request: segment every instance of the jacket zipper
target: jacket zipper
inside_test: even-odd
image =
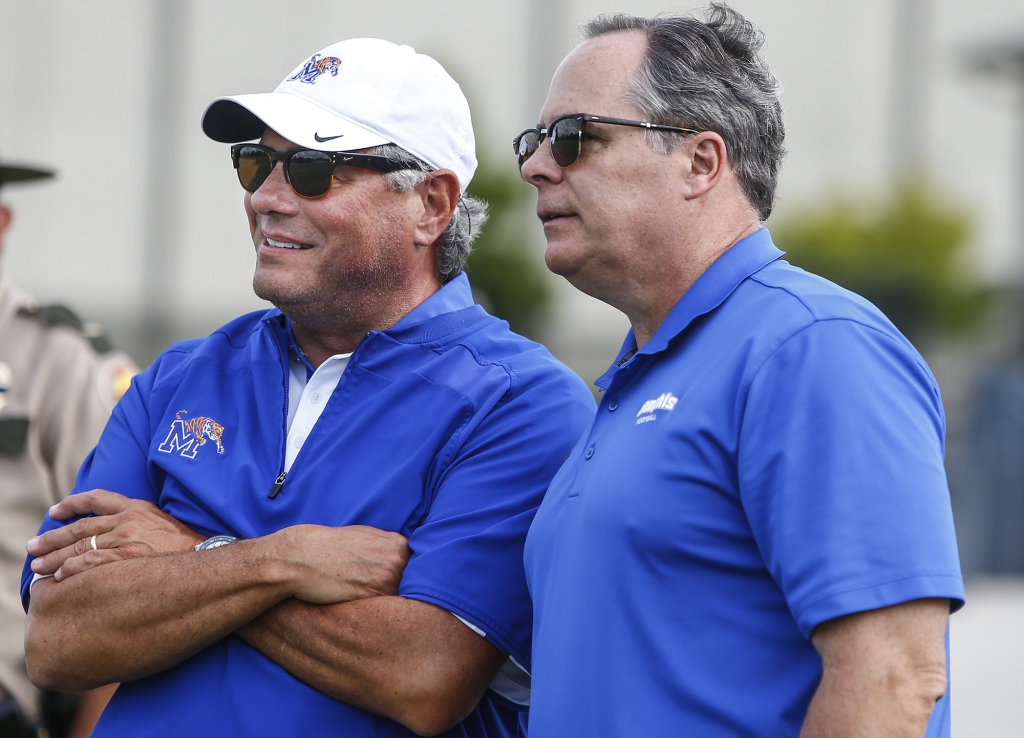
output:
[[[268,496],[270,499],[274,499],[279,494],[287,476],[287,471],[282,471],[280,475],[276,479],[269,491]]]
[[[282,361],[285,377],[284,430],[284,443],[282,447],[282,457],[280,474],[275,480],[268,493],[270,499],[276,498],[281,491],[289,472],[284,470],[284,462],[287,451],[287,438],[288,432],[287,421],[290,398],[290,368],[278,342],[279,355]],[[349,363],[349,367],[365,342],[366,335],[352,354]],[[336,385],[335,392],[345,378],[344,374]]]
[[[287,450],[287,437],[288,433],[287,422],[290,399],[290,369],[287,358],[281,347],[281,343],[276,333],[272,330],[282,364],[284,379],[284,391],[283,438],[281,453],[280,472],[268,492],[268,497],[273,500],[280,493],[288,473],[284,468]]]

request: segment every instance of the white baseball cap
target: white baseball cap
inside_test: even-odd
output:
[[[464,193],[476,169],[475,142],[468,102],[458,84],[438,62],[408,46],[366,37],[338,42],[311,56],[292,71],[271,93],[239,95],[216,98],[203,112],[202,129],[211,139],[229,144],[259,139],[267,127],[301,147],[327,151],[353,151],[390,143],[396,144],[436,168],[451,169],[456,175]]]

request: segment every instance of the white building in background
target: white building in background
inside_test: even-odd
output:
[[[156,305],[177,337],[204,334],[237,314],[264,306],[250,290],[253,250],[226,146],[206,140],[199,128],[200,112],[217,95],[270,90],[306,55],[345,37],[376,36],[411,45],[438,58],[461,83],[472,104],[480,154],[515,171],[510,144],[513,134],[535,122],[551,71],[572,45],[577,24],[601,12],[655,13],[688,9],[645,0],[448,0],[442,4],[407,0],[353,1],[200,0],[0,0],[0,155],[59,167],[60,179],[53,185],[7,191],[18,220],[6,246],[1,269],[44,301],[60,301],[107,325],[124,347],[139,349],[139,330]],[[992,41],[1024,39],[1024,3],[1019,0],[736,0],[733,4],[768,34],[768,57],[783,84],[789,154],[781,179],[778,215],[837,193],[884,194],[904,159],[923,158],[936,184],[975,215],[974,267],[989,284],[1024,284],[1024,102],[1009,85],[964,76],[961,62],[965,49]],[[1024,712],[1017,697],[1024,651],[1019,628],[1024,599],[1019,584],[1005,583],[1002,589],[968,589],[968,609],[953,619],[954,736],[996,738],[1019,735]],[[590,380],[602,372],[620,343],[627,324],[619,314],[551,277],[559,296],[547,338],[554,351]],[[544,235],[530,217],[535,255],[540,260]],[[952,420],[957,406],[946,384],[942,385]]]
[[[50,164],[61,170],[56,184],[7,192],[18,218],[4,253],[3,271],[43,300],[67,302],[89,318],[105,322],[124,346],[137,346],[139,326],[158,309],[175,336],[202,334],[243,311],[262,307],[248,285],[254,256],[226,146],[207,140],[198,126],[207,101],[219,95],[272,89],[303,56],[344,37],[378,36],[413,46],[438,58],[462,84],[472,104],[480,154],[515,171],[509,140],[536,119],[550,73],[574,42],[576,24],[604,11],[643,14],[687,9],[643,0],[450,0],[444,3],[251,0],[109,0],[105,2],[0,0],[0,152],[5,158]],[[783,85],[790,154],[782,174],[778,213],[836,193],[879,194],[888,187],[900,150],[915,145],[938,184],[976,215],[975,264],[989,282],[1024,282],[1024,242],[1017,213],[1024,198],[1024,135],[1017,128],[1021,103],[1008,87],[965,77],[960,64],[962,49],[993,39],[1024,37],[1024,3],[1014,0],[868,0],[852,3],[811,0],[740,0],[734,4],[768,34],[768,56]],[[558,283],[557,310],[547,336],[553,348],[589,379],[599,374],[620,342],[627,324],[618,313]],[[531,247],[540,258],[544,236],[533,221]],[[908,107],[906,89],[921,92]],[[897,65],[911,76],[893,77]]]

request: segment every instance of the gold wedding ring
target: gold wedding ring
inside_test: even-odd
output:
[[[97,535],[93,535],[90,539],[90,547],[92,551],[98,551],[97,540]]]

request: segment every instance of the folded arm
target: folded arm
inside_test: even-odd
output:
[[[32,589],[26,631],[26,654],[30,676],[39,687],[75,691],[154,674],[175,665],[284,600],[294,597],[320,605],[396,592],[409,552],[404,537],[363,526],[336,528],[308,525],[291,526],[271,535],[199,553],[191,549],[199,536],[148,503],[96,490],[64,500],[50,512],[57,520],[92,512],[97,514],[29,541],[33,572],[54,577],[37,581]],[[88,543],[96,535],[98,551]]]
[[[449,612],[431,604],[401,597],[384,596],[325,606],[315,606],[293,599],[282,603],[241,628],[237,634],[303,682],[340,701],[391,718],[420,735],[437,735],[463,720],[477,704],[507,656],[463,624]]]
[[[120,561],[61,580],[43,579],[34,584],[27,620],[25,644],[29,675],[36,687],[74,692],[114,682],[138,679],[166,669],[182,661],[290,595],[286,573],[259,550],[256,542],[230,550],[203,552],[211,555],[183,554]]]
[[[199,536],[154,506],[101,490],[70,497],[50,513],[56,519],[95,513],[29,543],[29,552],[39,557],[31,568],[42,575],[56,573],[60,581],[40,580],[33,588],[27,642],[34,681],[73,690],[113,681],[135,679],[167,669],[233,631],[300,680],[335,699],[391,718],[422,735],[438,734],[462,720],[478,703],[506,656],[443,609],[421,601],[394,596],[408,553],[404,537],[360,526],[337,529],[299,525],[269,536],[202,552],[190,551]],[[331,537],[347,541],[347,555],[315,556],[309,551]],[[91,535],[97,535],[97,551],[90,549]]]
[[[919,738],[923,735],[935,704],[946,691],[946,672],[944,639],[949,613],[949,601],[944,599],[924,599],[836,618],[817,627],[812,634],[812,642],[822,657],[823,674],[806,716],[800,738],[891,738]]]

